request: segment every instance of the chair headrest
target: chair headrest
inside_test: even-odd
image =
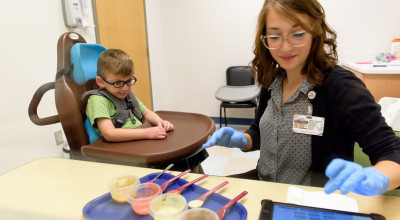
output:
[[[103,51],[108,50],[104,46],[97,44],[80,43],[76,43],[71,49],[70,58],[71,58],[71,62],[73,66],[73,77],[75,82],[80,85],[85,84],[88,80],[96,78],[97,74],[97,63],[99,56]]]

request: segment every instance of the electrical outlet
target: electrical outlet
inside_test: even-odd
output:
[[[55,139],[57,146],[64,143],[63,135],[61,130],[54,132],[55,138]]]

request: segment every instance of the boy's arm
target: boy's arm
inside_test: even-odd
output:
[[[159,126],[148,128],[125,129],[121,128],[115,128],[110,118],[97,118],[96,121],[98,127],[106,141],[113,142],[118,142],[135,140],[144,139],[162,139],[166,138],[166,133],[165,129]]]
[[[148,109],[146,109],[142,114],[143,118],[149,121],[151,124],[159,126],[165,129],[166,132],[174,130],[174,126],[169,122],[165,120],[164,120],[155,113],[152,111]]]

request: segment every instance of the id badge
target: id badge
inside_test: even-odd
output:
[[[323,135],[324,123],[325,118],[321,117],[303,115],[295,114],[294,117],[292,130],[297,133],[322,136]]]

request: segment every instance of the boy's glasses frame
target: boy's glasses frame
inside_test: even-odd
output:
[[[124,87],[125,83],[127,86],[131,86],[133,85],[137,82],[137,78],[133,76],[132,77],[132,78],[126,81],[120,81],[112,82],[114,83],[109,82],[103,78],[102,79],[107,83],[115,87],[116,88],[120,88]]]

